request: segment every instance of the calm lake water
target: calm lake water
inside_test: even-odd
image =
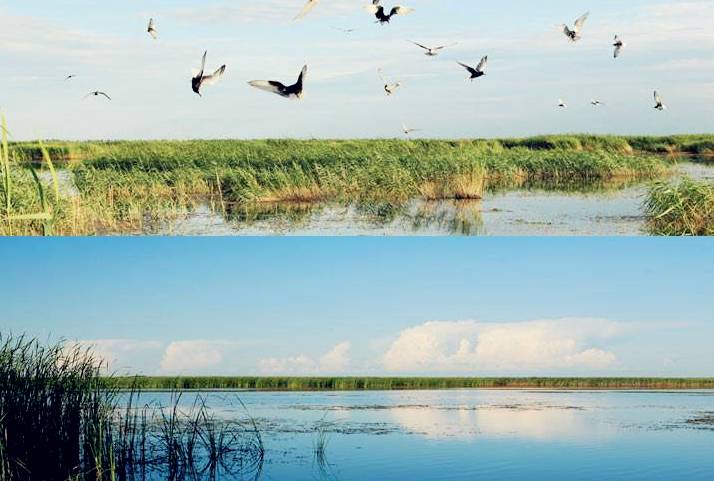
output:
[[[328,204],[279,204],[229,208],[226,216],[205,205],[200,206],[184,218],[169,224],[151,225],[141,234],[198,235],[274,235],[321,236],[390,236],[409,235],[432,236],[462,235],[513,236],[627,236],[646,235],[642,206],[647,189],[647,181],[619,186],[594,186],[571,189],[534,187],[502,192],[487,193],[482,201],[449,201],[429,202],[415,200],[398,209],[376,205],[365,206]],[[714,164],[701,162],[680,162],[675,177],[686,175],[695,179],[714,181]]]
[[[226,392],[206,394],[212,408],[227,419],[245,417],[245,411],[231,400],[239,395],[262,433],[266,451],[261,480],[379,480],[383,481],[460,480],[668,480],[714,480],[714,391],[663,392],[511,390],[454,390],[446,391],[287,393]],[[314,450],[318,426],[326,426],[327,436],[324,465],[316,460]],[[169,394],[153,393],[144,396],[169,405]],[[186,393],[182,401],[186,409],[190,408],[194,395]]]

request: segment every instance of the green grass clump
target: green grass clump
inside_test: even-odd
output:
[[[714,235],[714,184],[695,181],[689,178],[685,178],[676,183],[660,182],[656,183],[650,188],[645,201],[645,210],[651,232],[658,235],[677,236],[709,236]]]
[[[215,415],[199,395],[187,410],[180,405],[181,394],[174,394],[170,406],[141,403],[141,395],[134,384],[129,394],[119,394],[101,375],[103,363],[88,350],[61,343],[47,347],[24,337],[4,336],[0,334],[0,481],[113,481],[120,479],[134,479],[153,472],[151,479],[179,480],[196,473],[215,475],[221,472],[238,476],[261,471],[264,453],[261,436],[251,417],[227,421]],[[245,407],[237,398],[237,408]]]
[[[502,388],[609,389],[714,389],[714,378],[538,378],[534,377],[524,378],[430,377],[176,377],[154,377],[122,378],[107,379],[110,386],[121,389],[130,388],[135,384],[143,389],[154,390],[183,390],[244,389],[274,391],[350,391],[373,390],[405,390],[479,388]]]

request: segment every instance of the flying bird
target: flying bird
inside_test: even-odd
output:
[[[346,34],[350,34],[354,32],[356,30],[353,28],[349,28],[331,27]]]
[[[317,4],[319,0],[308,0],[307,2],[301,11],[293,20],[297,20],[301,19],[307,15]]]
[[[78,76],[75,74],[70,74],[66,76],[65,81],[72,79]]]
[[[661,111],[663,111],[667,109],[667,108],[666,104],[665,106],[661,97],[657,91],[654,92],[654,96],[655,104],[654,109]]]
[[[375,16],[380,24],[389,23],[392,17],[396,15],[406,15],[413,12],[415,10],[412,8],[401,6],[394,6],[391,10],[389,14],[386,14],[384,7],[380,4],[382,0],[373,0],[371,5],[366,6],[367,11]]]
[[[383,75],[382,69],[381,68],[377,70],[379,78],[381,79],[384,84],[384,90],[388,96],[392,95],[401,87],[401,83],[397,82],[391,83],[387,81]]]
[[[601,106],[605,105],[598,99],[592,99],[591,101],[591,105],[595,107]]]
[[[403,122],[402,126],[402,130],[405,136],[409,137],[411,133],[420,131],[421,129],[408,128]]]
[[[269,80],[258,80],[250,81],[248,84],[256,88],[276,94],[286,98],[293,98],[302,99],[304,92],[304,82],[308,71],[308,67],[306,64],[302,69],[296,82],[296,83],[287,86],[280,82]]]
[[[411,43],[425,50],[425,55],[428,56],[433,57],[438,56],[439,52],[449,46],[446,45],[434,47],[428,47],[419,43],[415,42],[412,41]]]
[[[205,85],[210,85],[214,84],[220,80],[226,69],[226,65],[223,65],[212,74],[208,75],[205,74],[205,67],[207,51],[205,51],[202,58],[201,68],[198,72],[194,70],[194,74],[192,78],[192,90],[201,97],[200,89]]]
[[[618,58],[620,55],[626,44],[620,39],[618,35],[615,35],[614,40],[613,46],[614,48],[614,58]]]
[[[158,36],[158,32],[156,28],[156,25],[153,18],[150,18],[147,29],[148,34],[155,40],[156,40]]]
[[[474,68],[466,64],[460,62],[456,62],[468,71],[470,75],[469,79],[472,80],[476,79],[485,75],[485,70],[487,66],[488,56],[484,56],[480,61],[476,68]]]
[[[570,29],[568,25],[564,24],[562,25],[564,34],[570,41],[574,43],[581,39],[581,31],[585,22],[589,15],[589,11],[581,16],[576,20],[572,29]]]
[[[563,109],[567,109],[568,107],[566,103],[561,99],[559,99],[558,103],[558,107]]]
[[[83,98],[87,99],[85,98],[92,96],[98,97],[99,96],[103,96],[107,98],[108,100],[112,100],[111,97],[104,92],[102,91],[94,91],[89,93]]]

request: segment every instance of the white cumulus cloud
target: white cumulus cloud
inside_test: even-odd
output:
[[[306,355],[284,358],[269,358],[263,359],[258,362],[258,366],[262,374],[281,375],[299,375],[322,374],[338,374],[343,373],[348,369],[350,362],[350,356],[351,344],[348,342],[341,342],[335,346],[329,351],[317,359],[312,358]]]
[[[433,373],[505,373],[520,374],[532,372],[591,370],[601,370],[616,364],[617,356],[600,344],[623,332],[624,328],[617,323],[605,320],[591,319],[562,319],[504,323],[486,323],[473,321],[431,322],[403,330],[384,355],[383,362],[385,369],[392,372]]]
[[[193,372],[220,367],[224,361],[227,353],[234,351],[237,348],[236,343],[224,341],[198,340],[190,340],[186,341],[175,341],[170,343],[166,348],[160,363],[160,372],[174,374],[186,372]]]

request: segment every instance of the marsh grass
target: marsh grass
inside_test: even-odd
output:
[[[714,140],[714,136],[632,137],[563,135],[501,140],[267,140],[60,142],[48,142],[43,146],[50,158],[63,159],[69,166],[78,196],[46,195],[53,212],[51,233],[67,235],[143,232],[150,226],[170,223],[191,213],[201,204],[207,203],[223,214],[236,209],[230,206],[284,203],[328,203],[402,206],[413,199],[436,200],[474,200],[493,190],[518,188],[535,182],[556,190],[563,186],[587,189],[588,185],[663,178],[671,172],[672,161],[658,153],[707,153]],[[18,168],[12,170],[17,208],[45,211],[28,165],[47,165],[42,148],[38,143],[8,143],[5,150]],[[13,233],[33,234],[48,231],[40,219],[13,228]]]
[[[212,479],[226,473],[249,477],[261,472],[264,453],[262,440],[255,423],[247,414],[241,420],[224,420],[209,409],[205,398],[198,396],[187,410],[180,405],[181,394],[174,393],[168,406],[141,403],[141,394],[134,382],[128,394],[109,387],[106,379],[99,376],[106,367],[88,350],[62,343],[47,347],[24,337],[0,336],[0,478],[4,481],[89,481],[154,479],[158,477],[169,480]],[[236,398],[234,403],[246,407]]]
[[[175,378],[155,377],[122,378],[118,377],[105,381],[114,389],[130,389],[133,384],[143,389],[160,390],[224,390],[239,389],[265,391],[339,391],[402,390],[480,388],[491,389],[557,388],[570,389],[714,389],[714,378],[572,378],[538,377],[516,378],[434,377],[181,377]]]
[[[714,235],[714,184],[695,181],[689,178],[685,178],[677,182],[656,182],[649,190],[644,205],[650,231],[656,235],[679,236],[705,236]]]

